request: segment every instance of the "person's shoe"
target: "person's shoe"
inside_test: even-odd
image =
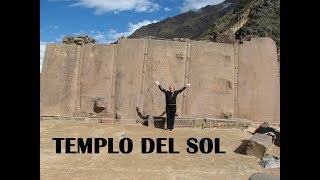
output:
[[[171,131],[174,131],[174,129],[171,129]]]

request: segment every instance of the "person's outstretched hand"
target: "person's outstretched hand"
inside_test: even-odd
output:
[[[156,84],[159,85],[160,85],[159,81],[156,81]]]
[[[192,85],[189,83],[185,85],[188,87]]]

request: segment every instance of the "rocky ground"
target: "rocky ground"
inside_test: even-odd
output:
[[[56,180],[65,179],[139,179],[214,179],[247,180],[253,173],[262,172],[272,175],[280,175],[280,168],[270,169],[265,169],[257,163],[261,160],[253,156],[242,155],[234,152],[241,144],[243,140],[251,139],[252,135],[245,130],[235,129],[223,129],[177,128],[172,132],[156,128],[151,128],[138,124],[125,125],[121,124],[111,124],[85,121],[43,120],[40,124],[40,156],[41,180],[47,180],[52,179]],[[55,154],[55,142],[51,139],[56,137],[93,138],[113,138],[114,142],[114,149],[118,149],[118,143],[122,138],[127,137],[133,140],[133,151],[129,154],[109,154],[107,148],[101,148],[100,154],[65,154],[65,148],[62,149],[62,154]],[[174,138],[174,150],[181,152],[178,154],[142,154],[140,139],[146,137],[155,139],[160,137],[169,138]],[[200,139],[207,137],[212,139],[216,138],[220,138],[220,149],[227,152],[224,154],[214,154],[216,153],[204,154],[200,153],[194,154],[187,153],[187,139],[193,137]],[[270,154],[280,157],[280,148],[276,146],[272,146]],[[168,151],[168,145],[162,149]],[[251,127],[247,130],[252,130],[255,128]],[[78,149],[73,146],[73,150]]]

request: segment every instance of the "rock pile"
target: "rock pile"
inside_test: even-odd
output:
[[[226,34],[218,33],[215,34],[211,36],[213,37],[210,37],[210,41],[214,42],[223,43],[232,44],[236,41],[234,36]]]
[[[65,36],[62,41],[63,41],[64,44],[74,44],[81,45],[91,43],[95,43],[95,39],[89,37],[89,36],[82,35],[80,36]]]
[[[234,151],[237,153],[245,155],[254,156],[262,160],[258,163],[265,168],[280,168],[280,158],[277,157],[270,154],[268,154],[273,145],[280,147],[280,124],[278,129],[278,126],[273,126],[265,122],[264,122],[252,133],[253,135],[250,139],[246,140],[242,141],[244,142]]]

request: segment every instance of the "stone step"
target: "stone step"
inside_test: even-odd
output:
[[[176,117],[175,120],[175,127],[180,127],[207,128],[215,127],[222,128],[246,128],[251,125],[251,121],[246,119],[235,119],[237,118],[231,119],[210,118],[202,118],[182,117]],[[147,125],[150,127],[157,126],[162,123],[165,128],[166,124],[166,119],[164,118],[160,119],[154,118],[149,118],[149,120],[146,120],[142,121],[145,123],[147,121]]]
[[[175,127],[182,127],[205,128],[210,128],[214,127],[223,128],[246,128],[253,123],[249,120],[236,118],[226,119],[219,118],[203,117],[197,118],[191,117],[175,117]],[[139,118],[135,119],[117,119],[106,117],[69,117],[47,116],[41,116],[40,119],[43,120],[75,120],[92,121],[96,121],[101,123],[118,124],[133,124],[140,123],[147,126],[152,127],[166,127],[166,117],[155,117],[147,119],[143,119]]]

